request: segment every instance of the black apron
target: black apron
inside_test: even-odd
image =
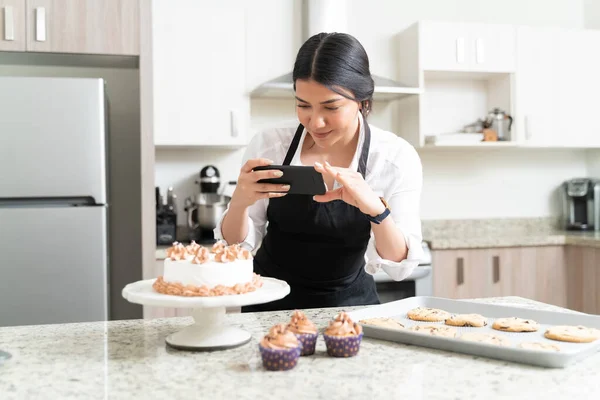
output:
[[[315,202],[310,195],[288,195],[281,198],[271,198],[267,209],[268,229],[261,246],[254,259],[254,271],[262,276],[284,280],[290,285],[291,293],[281,300],[242,308],[243,312],[269,311],[299,309],[380,304],[373,277],[364,271],[365,261],[364,257],[370,237],[371,227],[369,220],[359,209],[340,200],[323,203]],[[358,172],[365,176],[370,144],[370,128],[365,122],[365,135],[364,142],[360,155]],[[285,158],[283,165],[290,164],[298,148],[304,129],[303,125],[299,125]]]

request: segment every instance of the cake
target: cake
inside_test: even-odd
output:
[[[329,324],[323,335],[325,340],[328,355],[335,357],[351,357],[356,355],[359,351],[363,333],[361,325],[352,321],[348,314],[344,312],[340,312]]]
[[[292,315],[290,321],[287,326],[287,329],[293,333],[299,340],[302,346],[302,350],[301,355],[304,356],[314,354],[316,343],[318,336],[318,332],[317,328],[313,322],[309,320],[303,312],[298,310],[295,310]]]
[[[302,345],[294,334],[287,328],[285,324],[277,324],[271,328],[259,343],[259,349],[263,363],[265,369],[273,371],[283,371],[292,369],[296,366],[302,349]]]
[[[259,275],[253,274],[253,258],[250,252],[237,245],[226,246],[223,242],[218,242],[213,245],[211,250],[192,241],[189,245],[185,246],[181,243],[175,242],[167,251],[167,257],[164,261],[164,273],[156,279],[153,285],[154,290],[163,294],[186,296],[218,296],[248,293],[254,291],[263,285]]]

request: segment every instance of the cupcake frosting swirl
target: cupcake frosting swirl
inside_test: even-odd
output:
[[[266,348],[275,349],[286,349],[295,348],[299,346],[298,340],[294,334],[290,331],[286,329],[286,324],[279,324],[274,326],[269,330],[268,334],[264,336],[260,343],[262,347]]]
[[[317,333],[317,328],[313,322],[309,320],[303,312],[299,310],[295,310],[292,315],[289,323],[287,328],[294,333],[299,334],[312,334]]]
[[[358,324],[354,323],[348,315],[348,314],[344,312],[340,312],[333,321],[331,321],[328,327],[325,331],[325,334],[331,336],[350,336],[359,335],[362,331],[362,327]]]

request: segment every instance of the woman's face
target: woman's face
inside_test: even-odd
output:
[[[344,97],[332,91],[323,85],[311,80],[296,80],[296,102],[298,119],[312,137],[316,145],[322,148],[328,148],[337,143],[347,143],[352,139],[358,127],[358,121],[359,103]],[[352,92],[342,89],[341,90],[353,98]]]

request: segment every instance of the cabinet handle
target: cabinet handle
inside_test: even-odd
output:
[[[457,272],[456,277],[457,281],[457,285],[462,285],[464,282],[464,260],[462,257],[458,257],[457,260]]]
[[[456,39],[456,59],[457,63],[464,63],[465,55],[465,42],[463,37],[460,37]]]
[[[36,27],[36,40],[41,42],[46,40],[46,11],[44,7],[36,7],[35,11]]]
[[[232,137],[237,137],[238,135],[238,131],[236,115],[234,111],[232,109],[230,112],[230,133]]]
[[[4,9],[4,40],[9,41],[15,41],[14,30],[14,14],[12,6],[5,6]]]
[[[530,120],[529,116],[525,115],[524,117],[524,121],[525,135],[526,140],[530,140],[531,138]]]
[[[498,256],[493,256],[493,283],[498,283],[500,280],[500,257]]]
[[[482,38],[478,38],[477,40],[476,38],[476,62],[479,64],[484,63],[485,56],[484,49],[484,41]]]

